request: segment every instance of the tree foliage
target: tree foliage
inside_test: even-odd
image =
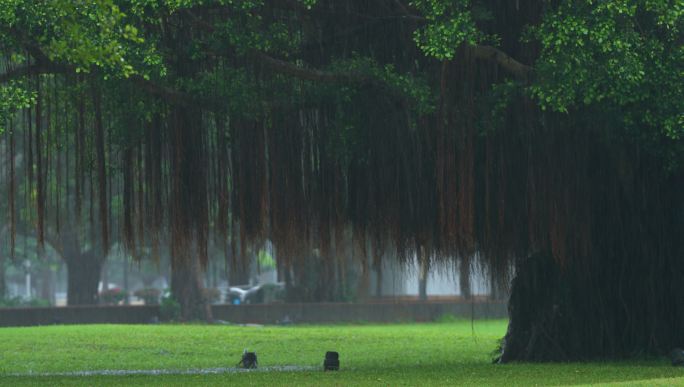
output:
[[[530,87],[530,92],[539,102],[541,107],[563,112],[589,107],[596,111],[603,111],[612,130],[624,130],[653,150],[668,158],[671,163],[681,163],[681,137],[684,126],[683,116],[684,108],[684,47],[681,39],[684,26],[684,4],[680,1],[633,1],[616,2],[565,1],[548,15],[541,24],[530,29],[530,38],[540,42],[542,49],[535,67],[538,74],[538,82]]]

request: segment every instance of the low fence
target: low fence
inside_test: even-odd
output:
[[[214,318],[237,323],[247,323],[252,322],[270,324],[286,320],[290,320],[297,323],[354,322],[363,321],[370,322],[433,321],[445,315],[461,318],[507,318],[506,303],[440,303],[436,302],[424,303],[414,302],[412,303],[306,303],[292,304],[218,305],[213,308]]]
[[[505,302],[435,302],[381,303],[293,303],[234,305],[212,305],[214,319],[240,324],[248,323],[267,324],[275,324],[280,322],[307,323],[351,322],[377,322],[381,323],[415,321],[419,322],[434,321],[445,315],[461,318],[473,318],[478,319],[507,317],[507,308]],[[159,306],[72,306],[66,307],[32,308],[12,308],[0,309],[0,327],[63,324],[95,324],[102,323],[125,324],[145,324],[156,321],[159,314]]]
[[[10,308],[0,309],[0,327],[17,326],[27,326],[61,324],[96,324],[101,323],[124,324],[147,324],[159,315],[159,306],[98,306],[87,306],[46,307],[34,308]]]

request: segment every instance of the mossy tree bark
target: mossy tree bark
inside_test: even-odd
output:
[[[628,358],[646,355],[664,355],[676,347],[684,347],[684,331],[680,328],[684,317],[684,269],[681,258],[683,248],[679,236],[684,228],[681,215],[684,207],[672,188],[681,186],[681,176],[673,176],[644,186],[638,195],[644,195],[640,200],[633,192],[604,198],[616,203],[599,202],[601,216],[594,219],[592,241],[594,249],[592,254],[570,261],[558,261],[550,252],[534,254],[518,262],[509,300],[509,327],[501,347],[499,362],[526,361],[567,361]],[[614,222],[617,218],[622,220],[619,228]],[[649,207],[641,207],[645,203],[650,203]]]
[[[606,263],[599,271],[585,276],[575,271],[562,269],[547,256],[534,256],[517,265],[518,273],[513,283],[509,306],[509,327],[502,344],[499,362],[505,363],[515,361],[570,361],[609,358],[623,358],[648,354],[663,354],[675,347],[681,347],[684,343],[681,324],[684,318],[684,300],[681,295],[684,290],[684,286],[667,268],[656,276],[655,272],[647,270],[648,275],[661,280],[644,280],[643,275],[645,268],[637,266],[630,268]]]

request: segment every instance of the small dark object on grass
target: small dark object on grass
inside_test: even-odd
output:
[[[329,351],[325,353],[324,367],[324,371],[334,371],[339,370],[340,365],[338,352]]]
[[[257,360],[256,352],[249,352],[245,349],[242,356],[241,361],[237,365],[245,369],[253,369],[257,368],[258,363]]]
[[[684,366],[684,351],[680,348],[675,348],[670,352],[670,356],[671,362],[673,366]]]

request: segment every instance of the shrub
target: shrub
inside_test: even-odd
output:
[[[27,300],[20,296],[17,296],[9,298],[0,298],[0,308],[30,307],[50,307],[50,301],[45,299],[39,298],[35,298]]]
[[[102,303],[106,304],[115,305],[121,303],[126,297],[126,290],[119,288],[113,288],[111,289],[104,290],[99,293],[99,299]]]
[[[161,290],[154,288],[144,288],[135,291],[134,294],[138,298],[143,300],[146,305],[159,305],[159,298],[161,294]]]
[[[8,308],[15,307],[23,306],[23,301],[22,297],[18,296],[13,297],[9,298],[4,298],[0,299],[0,307],[4,307]]]
[[[160,318],[165,321],[170,321],[178,319],[180,315],[181,308],[179,303],[175,300],[171,294],[167,294],[162,297],[160,305]]]
[[[28,307],[47,307],[51,306],[50,301],[46,299],[40,298],[34,298],[23,302],[22,305]]]
[[[215,303],[219,302],[221,297],[221,293],[219,289],[215,288],[205,288],[203,289],[202,290],[202,295],[204,300],[208,303]]]

